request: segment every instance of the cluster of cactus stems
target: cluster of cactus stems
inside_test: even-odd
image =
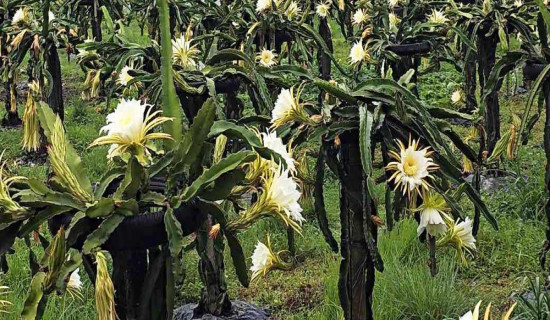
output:
[[[325,144],[321,150],[317,161],[316,210],[325,210],[322,191],[325,166],[325,161],[336,164],[342,169],[337,171],[341,186],[340,195],[340,218],[341,228],[340,251],[342,256],[338,286],[338,293],[343,312],[346,319],[373,319],[372,300],[375,278],[375,270],[372,256],[376,253],[370,252],[367,242],[371,241],[376,245],[377,231],[370,220],[369,216],[377,214],[368,190],[365,190],[364,176],[358,173],[364,172],[361,161],[361,154],[359,148],[359,131],[352,131],[340,136],[341,144],[339,150],[335,150],[330,144]],[[331,80],[331,62],[326,53],[319,51],[318,57],[320,74],[322,79]],[[321,19],[319,26],[319,33],[332,52],[332,36],[327,19]],[[334,250],[338,251],[338,244],[330,232],[325,231],[325,238]],[[318,212],[318,220],[320,224],[325,226],[324,230],[328,230],[328,222],[326,218],[326,212]],[[319,99],[324,99],[321,94]]]
[[[377,252],[373,252],[372,247],[376,245],[377,229],[370,218],[377,215],[377,211],[366,185],[365,176],[356,173],[363,171],[359,146],[359,131],[347,133],[341,137],[342,144],[339,153],[341,171],[338,177],[341,183],[340,202],[340,219],[342,226],[340,248],[342,256],[340,272],[340,279],[338,285],[340,300],[346,319],[373,319],[372,300],[375,278],[375,264]],[[377,271],[383,271],[383,266],[379,263]]]
[[[497,47],[499,42],[498,36],[494,35],[487,37],[484,35],[486,31],[482,30],[479,30],[478,46],[479,64],[478,70],[480,74],[479,78],[481,88],[485,88],[485,84],[489,80],[489,76],[495,64]],[[487,137],[487,149],[489,153],[492,153],[500,137],[500,109],[498,95],[498,91],[502,84],[502,80],[501,80],[487,98],[486,102],[485,123],[485,129]]]

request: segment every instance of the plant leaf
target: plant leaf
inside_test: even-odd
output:
[[[24,303],[23,309],[21,313],[21,320],[35,320],[39,315],[39,305],[44,295],[42,289],[46,276],[45,272],[39,272],[34,275],[31,281],[27,297]]]
[[[164,216],[164,222],[166,230],[168,236],[170,253],[172,257],[177,257],[181,251],[184,246],[184,237],[181,225],[175,216],[172,208],[168,208]]]
[[[266,159],[272,159],[276,162],[286,165],[286,163],[279,153],[277,153],[270,149],[263,146],[258,136],[246,128],[229,121],[221,120],[214,123],[209,134],[209,138],[211,138],[222,134],[225,135],[229,138],[233,138],[240,139],[248,145],[253,149],[261,156]]]
[[[236,169],[246,162],[250,162],[256,158],[256,152],[250,151],[242,151],[230,155],[203,172],[201,176],[199,177],[186,189],[181,198],[183,202],[189,201],[193,197],[199,194],[206,186],[214,181],[224,174]]]
[[[90,254],[95,249],[99,247],[105,243],[109,238],[112,233],[126,217],[118,214],[113,214],[104,220],[97,229],[92,232],[87,238],[84,242],[82,250],[84,254]]]
[[[179,145],[174,158],[177,162],[172,169],[172,174],[182,173],[185,167],[195,162],[198,157],[207,138],[214,121],[216,108],[214,99],[210,98],[205,102],[195,118],[189,130],[185,133],[185,137]]]

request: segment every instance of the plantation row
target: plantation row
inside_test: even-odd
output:
[[[352,1],[234,0],[170,1],[5,0],[0,6],[1,71],[5,97],[3,127],[22,126],[22,146],[29,160],[47,154],[48,174],[46,180],[15,175],[6,160],[0,167],[0,264],[4,273],[12,272],[7,257],[27,246],[31,279],[22,309],[7,299],[0,301],[0,313],[21,310],[20,319],[42,319],[51,296],[67,294],[77,301],[83,301],[81,273],[94,284],[95,306],[99,320],[130,319],[189,319],[212,315],[235,319],[269,319],[268,312],[251,304],[231,300],[226,283],[225,258],[229,256],[241,286],[264,280],[274,270],[290,271],[297,265],[295,239],[313,216],[330,249],[341,254],[338,293],[344,319],[373,319],[372,296],[377,272],[384,272],[384,258],[378,251],[378,230],[385,225],[390,232],[398,221],[412,216],[418,223],[417,235],[429,258],[426,267],[437,278],[439,252],[453,252],[459,265],[466,266],[476,251],[476,238],[483,219],[497,231],[499,226],[480,194],[482,179],[501,177],[503,159],[514,161],[522,145],[527,144],[538,120],[545,114],[544,149],[547,161],[545,174],[550,177],[550,49],[549,45],[550,15],[547,1],[405,1],[393,0]],[[99,181],[93,181],[67,133],[64,123],[64,81],[61,70],[60,50],[76,62],[85,75],[81,99],[106,114],[105,124],[88,148],[108,148],[104,173]],[[453,87],[452,106],[434,106],[419,98],[418,79],[441,68],[445,62],[464,75],[465,82]],[[505,79],[522,72],[528,99],[524,114],[514,116],[501,135],[499,92]],[[199,254],[198,268],[203,287],[196,306],[176,310],[175,298],[182,279],[182,262],[192,249]],[[287,235],[288,249],[276,250],[268,233],[261,235],[252,254],[244,252],[241,241],[260,220],[274,220]],[[324,195],[327,169],[335,175],[340,185],[340,242],[329,227]],[[347,62],[335,56],[336,25],[351,48]],[[128,34],[137,25],[149,40],[138,44]],[[478,319],[482,303],[459,319]],[[373,195],[379,184],[385,191],[384,202]],[[541,252],[542,269],[550,246],[546,244]],[[511,318],[515,305],[503,312],[503,320]],[[44,249],[39,257],[29,248],[38,245]],[[0,287],[0,296],[9,294],[9,287]],[[550,205],[543,208],[550,224]],[[492,307],[488,304],[484,316],[489,319]],[[550,196],[550,181],[546,180],[546,197]],[[23,113],[17,106],[25,98]]]

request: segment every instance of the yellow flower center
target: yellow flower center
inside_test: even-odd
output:
[[[271,62],[271,56],[269,52],[263,52],[262,55],[262,61],[267,64]]]
[[[188,55],[186,50],[182,48],[178,49],[177,55],[180,57],[181,61],[186,62],[188,59]]]
[[[409,156],[409,157],[406,158],[403,165],[403,170],[407,176],[412,176],[416,175],[417,171],[417,165],[414,158]]]
[[[132,120],[132,116],[128,114],[128,115],[123,116],[120,120],[120,124],[123,126],[126,126],[130,124]]]
[[[126,73],[127,74],[124,74],[122,78],[126,83],[132,80],[133,78],[133,77]]]

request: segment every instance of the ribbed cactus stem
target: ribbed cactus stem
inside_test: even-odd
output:
[[[173,82],[171,34],[170,25],[169,7],[167,0],[158,0],[161,36],[161,70],[162,92],[162,103],[163,115],[169,117],[174,118],[174,121],[164,124],[164,131],[172,135],[173,141],[166,141],[168,146],[175,146],[181,141],[182,135],[182,112],[180,104],[177,98],[175,87]]]

